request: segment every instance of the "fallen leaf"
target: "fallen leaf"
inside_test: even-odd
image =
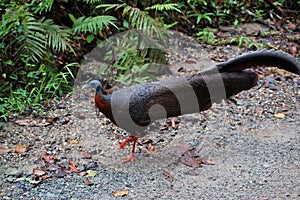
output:
[[[275,116],[273,117],[277,118],[282,119],[286,117],[285,114],[281,113],[278,113],[273,115]]]
[[[16,120],[15,123],[21,126],[26,126],[30,125],[30,120]]]
[[[15,152],[19,154],[22,154],[26,152],[26,145],[19,145],[15,147]]]
[[[144,139],[140,141],[139,144],[146,144],[153,143],[153,140],[151,139]]]
[[[78,172],[80,171],[76,168],[75,163],[76,162],[70,161],[69,164],[71,165],[69,165],[73,173],[74,172]]]
[[[116,191],[113,191],[112,194],[113,196],[118,197],[118,196],[123,197],[128,195],[128,191],[126,190],[120,190]]]
[[[88,178],[84,177],[83,180],[85,184],[89,186],[93,185],[93,184]]]
[[[177,147],[177,154],[179,158],[180,162],[181,162],[186,165],[193,168],[197,168],[201,166],[201,164],[210,165],[216,164],[210,161],[204,161],[197,155],[195,155],[195,148],[191,146],[184,143],[180,143]]]
[[[165,126],[164,124],[162,128],[160,128],[160,131],[168,130],[168,125],[166,123]]]
[[[153,145],[148,145],[146,148],[146,153],[148,154],[152,154],[153,153],[155,148],[154,147]]]
[[[201,163],[205,165],[215,165],[216,163],[211,161],[207,161],[201,160]]]
[[[41,170],[37,168],[39,167],[35,167],[33,170],[33,173],[38,176],[42,176],[46,174],[47,173]]]
[[[44,159],[45,162],[50,163],[54,162],[54,161],[58,159],[53,155],[49,155],[45,152],[44,151],[41,155],[41,158]]]
[[[178,124],[175,123],[179,121],[175,121],[178,120],[176,118],[172,118],[171,122],[172,126],[172,128],[176,130],[177,128],[178,130]]]
[[[46,175],[45,173],[42,177],[41,175],[41,180],[46,180],[48,177],[47,173]]]
[[[202,162],[200,162],[193,157],[189,151],[185,152],[180,158],[180,161],[184,164],[188,166],[193,168],[197,168],[200,167],[201,163]]]
[[[85,176],[90,177],[95,177],[97,175],[97,171],[93,170],[86,170],[87,175]]]
[[[0,153],[8,153],[12,150],[10,149],[3,147],[0,146]]]
[[[46,122],[43,122],[35,124],[35,126],[40,127],[48,126],[50,123]]]
[[[173,182],[174,181],[174,177],[168,172],[169,171],[163,170],[162,174],[164,175],[169,182]]]
[[[70,144],[78,144],[80,142],[77,140],[72,140],[71,139]]]

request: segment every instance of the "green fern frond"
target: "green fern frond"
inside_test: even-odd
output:
[[[43,58],[43,57],[47,50],[46,49],[47,46],[54,50],[61,51],[65,50],[69,40],[70,33],[66,30],[63,29],[59,26],[54,24],[54,23],[51,19],[43,20],[36,21],[33,17],[29,17],[28,19],[23,21],[24,31],[22,32],[23,36],[22,45],[19,52],[25,52],[33,58],[33,60],[38,61],[38,59]]]
[[[3,41],[10,41],[10,46],[13,46],[14,50],[14,58],[17,60],[26,55],[30,57],[33,61],[38,62],[42,58],[46,56],[44,55],[48,52],[47,47],[59,51],[64,51],[68,43],[70,34],[68,31],[57,25],[50,19],[45,20],[43,19],[38,20],[34,18],[32,14],[25,11],[21,8],[14,12],[15,14],[12,18],[9,10],[3,17],[3,21],[4,23],[0,25],[1,28],[0,35]]]
[[[150,10],[163,11],[167,11],[171,10],[176,11],[180,13],[182,12],[177,8],[178,5],[174,3],[169,3],[167,4],[157,4],[150,7],[148,7],[144,10]]]
[[[41,22],[38,24],[40,28],[42,33],[44,34],[46,38],[46,42],[49,47],[58,51],[64,51],[68,45],[69,39],[71,34],[69,30],[65,29],[62,29],[62,27],[55,24],[54,23],[51,19],[46,19],[46,20]]]
[[[55,0],[34,0],[30,3],[33,5],[39,5],[37,6],[36,7],[36,11],[35,9],[34,13],[40,13],[40,14],[44,12],[44,11],[49,12],[52,8],[54,1]]]
[[[123,17],[128,17],[128,20],[131,26],[130,28],[135,28],[143,31],[143,35],[144,34],[151,36],[155,35],[156,37],[160,38],[164,38],[164,34],[166,31],[164,33],[164,29],[162,29],[162,26],[160,22],[150,16],[147,11],[143,11],[138,8],[127,5],[124,8],[123,13]]]
[[[83,2],[90,4],[93,4],[100,3],[104,0],[83,0]]]
[[[99,8],[105,8],[105,12],[106,11],[113,9],[117,10],[122,7],[124,7],[128,4],[122,3],[124,4],[103,4],[96,6],[97,10]]]
[[[108,26],[111,25],[117,28],[117,27],[115,24],[116,18],[112,16],[100,15],[102,16],[90,17],[81,17],[75,20],[73,26],[73,31],[75,34],[81,32],[87,33],[88,32],[95,34],[102,30]]]
[[[45,35],[41,33],[41,28],[39,25],[40,23],[33,18],[33,17],[29,15],[25,17],[25,18],[22,22],[22,30],[20,33],[20,35],[15,38],[15,43],[17,47],[18,44],[22,44],[16,49],[15,56],[17,58],[18,58],[25,54],[29,56],[37,63],[39,59],[43,57],[43,56],[46,52],[46,40]]]

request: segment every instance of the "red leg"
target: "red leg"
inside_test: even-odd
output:
[[[124,141],[119,144],[119,146],[121,149],[125,147],[129,142],[133,142],[131,153],[129,157],[123,160],[123,162],[126,162],[131,161],[133,164],[134,160],[134,152],[136,143],[138,139],[138,137],[136,136],[131,136],[131,137]]]

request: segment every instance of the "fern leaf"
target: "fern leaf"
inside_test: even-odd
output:
[[[177,8],[178,5],[174,3],[170,3],[168,4],[157,4],[150,7],[148,7],[144,10],[150,10],[163,11],[167,11],[171,10],[176,11],[180,13],[182,12]]]
[[[90,17],[81,17],[77,19],[76,20],[73,25],[73,31],[75,34],[81,32],[87,33],[88,32],[95,34],[99,34],[97,33],[102,30],[108,26],[111,25],[117,28],[117,27],[115,24],[116,18],[112,16],[100,15],[102,16]]]

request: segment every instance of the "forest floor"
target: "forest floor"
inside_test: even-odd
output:
[[[51,109],[43,114],[33,112],[30,116],[5,124],[0,133],[0,199],[114,199],[120,195],[124,199],[286,199],[300,199],[300,77],[274,68],[256,69],[260,76],[258,85],[233,97],[235,104],[225,101],[215,105],[210,109],[200,113],[181,116],[173,119],[176,124],[171,124],[172,119],[155,122],[156,130],[152,130],[139,141],[136,150],[136,158],[134,163],[123,163],[122,159],[129,154],[129,146],[120,151],[118,144],[128,136],[125,132],[112,124],[102,115],[96,115],[93,103],[93,91],[82,89],[79,93],[61,99],[54,104]],[[244,48],[228,45],[221,47],[214,47],[201,45],[191,41],[191,45],[170,50],[171,60],[170,72],[174,75],[189,75],[216,63],[230,59],[248,50]],[[292,44],[277,38],[271,43],[276,44],[285,44],[293,50]]]

